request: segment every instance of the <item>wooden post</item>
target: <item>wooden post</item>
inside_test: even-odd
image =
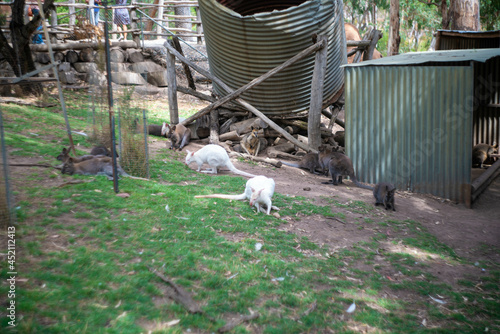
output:
[[[209,143],[212,144],[218,144],[219,142],[219,125],[218,121],[219,116],[218,109],[215,109],[210,112],[210,136]]]
[[[281,65],[271,70],[260,77],[253,80],[236,91],[232,89],[219,79],[207,71],[201,68],[181,55],[173,46],[168,43],[163,43],[167,50],[180,60],[191,66],[194,70],[208,78],[222,87],[229,94],[207,107],[182,122],[183,125],[187,125],[195,119],[209,112],[219,106],[233,99],[242,106],[260,118],[272,128],[280,133],[283,137],[297,146],[309,152],[318,153],[318,151],[299,141],[292,136],[260,111],[244,100],[240,98],[235,98],[248,89],[260,83],[267,78],[275,74],[311,53],[322,47],[326,47],[323,42],[320,41],[290,59]]]
[[[170,124],[178,124],[179,122],[178,112],[177,93],[177,87],[175,67],[175,55],[168,48],[167,53],[167,72],[168,92],[168,96],[170,116]],[[164,44],[171,46],[168,41]]]
[[[69,19],[69,26],[73,27],[74,26],[76,22],[75,11],[75,7],[71,6],[68,7]],[[71,4],[75,4],[75,0],[69,0],[70,5]]]
[[[199,23],[197,23],[196,27],[196,31],[199,36],[197,38],[197,44],[203,44],[203,39],[201,36],[203,33],[203,27],[201,23],[201,19],[201,16],[199,6],[196,7],[196,19]]]
[[[135,0],[132,0],[130,4],[135,6],[130,10],[131,23],[132,35],[132,40],[136,43],[136,47],[139,48],[141,47],[140,28],[139,30],[137,11],[137,7],[134,4]]]
[[[373,53],[376,47],[378,40],[382,37],[382,33],[379,30],[373,29],[370,33],[369,37],[370,43],[364,53],[363,58],[364,61],[373,59]]]
[[[164,0],[158,0],[158,3],[157,20],[161,25],[165,25],[163,22],[163,18],[164,10],[163,6],[164,4]],[[161,35],[163,32],[163,30],[161,26],[159,25],[156,26],[156,31],[158,35],[157,34],[156,39],[160,39],[162,38]]]
[[[323,41],[323,48],[317,51],[315,57],[315,64],[311,87],[311,94],[310,107],[308,121],[308,144],[312,149],[317,150],[321,144],[321,136],[320,127],[321,115],[323,100],[323,95],[324,79],[326,70],[327,52],[327,46],[328,38],[326,35],[318,36],[318,42]]]

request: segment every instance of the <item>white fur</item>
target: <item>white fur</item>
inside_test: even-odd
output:
[[[167,135],[169,131],[170,125],[165,122],[163,122],[161,132],[161,136],[165,136]]]
[[[187,150],[186,163],[188,165],[195,161],[198,166],[197,172],[200,172],[217,174],[217,168],[221,167],[225,167],[234,173],[249,177],[255,177],[255,175],[247,173],[243,171],[238,170],[232,163],[225,149],[218,145],[210,144],[205,146],[201,149],[195,152]],[[201,166],[205,163],[212,167],[205,171],[201,171]]]
[[[264,212],[269,216],[271,209],[280,210],[274,206],[273,207],[271,199],[274,193],[275,183],[273,179],[260,175],[261,176],[256,176],[248,180],[246,184],[245,190],[242,194],[236,195],[222,194],[200,195],[194,197],[197,198],[217,198],[237,200],[243,200],[248,199],[251,206],[255,206],[258,212]],[[267,206],[265,211],[261,205]]]

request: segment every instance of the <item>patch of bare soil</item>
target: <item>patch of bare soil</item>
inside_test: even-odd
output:
[[[263,163],[255,164],[232,159],[233,164],[239,169],[257,175],[263,175],[273,178],[276,183],[276,192],[292,197],[301,196],[309,199],[315,204],[323,206],[330,205],[333,213],[338,212],[342,218],[328,218],[321,215],[306,216],[298,213],[295,217],[285,217],[281,229],[299,236],[305,236],[318,245],[325,246],[333,252],[339,249],[351,246],[362,241],[370,241],[377,233],[385,233],[388,238],[387,247],[395,248],[390,242],[406,232],[393,230],[390,221],[416,220],[441,242],[452,248],[458,256],[466,258],[473,263],[486,261],[493,265],[500,264],[500,206],[500,177],[495,180],[474,205],[473,209],[433,196],[400,191],[396,193],[396,211],[387,211],[382,207],[375,207],[372,191],[356,187],[349,179],[342,185],[336,186],[320,183],[328,180],[326,176],[315,175],[301,169],[285,166],[278,168]],[[442,259],[430,258],[428,271],[440,280],[451,284],[464,277],[480,277],[481,269],[472,265],[448,266]],[[374,222],[389,222],[387,228],[381,228],[376,224],[359,226],[367,218]],[[366,202],[366,210],[352,209],[349,205],[354,201]],[[195,151],[201,148],[202,144],[192,141],[185,149]],[[396,281],[399,274],[391,270],[385,275]],[[168,155],[173,159],[181,159],[186,155],[172,154]],[[332,204],[332,199],[347,206],[343,207]],[[418,257],[429,259],[428,254],[414,254]],[[231,175],[231,171],[223,170],[219,174]],[[401,249],[400,252],[412,252],[408,249]],[[195,169],[194,163],[190,168]],[[158,144],[165,145],[163,141]]]

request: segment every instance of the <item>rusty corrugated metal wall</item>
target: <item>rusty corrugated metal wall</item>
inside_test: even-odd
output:
[[[471,183],[472,117],[474,86],[473,65],[467,66],[376,66],[346,67],[345,105],[346,119],[346,151],[352,160],[359,179],[364,182],[375,183],[386,181],[394,183],[398,189],[431,194],[457,201],[463,201],[463,185]]]
[[[311,45],[313,34],[328,35],[328,56],[324,90],[324,101],[328,100],[340,90],[344,82],[343,70],[338,67],[346,62],[345,39],[343,23],[343,4],[341,0],[279,1],[260,1],[200,0],[199,3],[209,59],[210,71],[230,87],[236,89],[283,63]],[[313,54],[245,93],[241,96],[265,114],[271,115],[301,112],[309,109],[311,83],[314,65]],[[215,92],[220,95],[226,94],[220,87],[214,85]]]
[[[480,143],[492,144],[495,142],[500,144],[500,57],[490,59],[485,63],[479,62],[474,64],[474,70],[475,74],[474,79],[474,87],[475,98],[473,130],[473,145]]]
[[[438,30],[436,34],[436,50],[446,50],[469,49],[475,49],[500,48],[500,31],[488,31],[484,32],[480,31],[460,31]]]

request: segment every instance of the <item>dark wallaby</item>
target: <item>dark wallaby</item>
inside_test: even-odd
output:
[[[170,149],[174,149],[182,150],[183,147],[189,143],[191,136],[191,130],[183,125],[179,124],[171,126],[164,121],[160,135],[165,136],[171,140],[171,145]]]
[[[498,144],[494,141],[493,145],[483,144],[478,144],[473,147],[472,154],[472,165],[476,167],[483,168],[485,168],[483,166],[484,162],[491,158],[491,155],[496,153],[497,151],[498,153]]]
[[[348,176],[353,181],[355,185],[361,188],[368,189],[372,190],[373,188],[369,186],[363,184],[358,181],[355,175],[353,165],[351,159],[347,156],[339,152],[331,152],[331,159],[329,162],[329,171],[332,178],[332,182],[321,182],[325,184],[332,183],[335,185],[342,183],[342,176]]]
[[[260,150],[261,143],[259,138],[258,135],[258,129],[252,129],[252,131],[244,135],[240,143],[241,146],[247,154],[254,156],[257,156]]]
[[[63,162],[63,163],[67,162],[70,157],[69,155],[70,151],[70,149],[63,148],[62,151],[62,153],[57,156],[56,159]],[[88,154],[90,155],[85,155],[78,157],[73,157],[73,161],[76,163],[86,160],[92,159],[97,156],[105,157],[103,156],[105,155],[98,155]]]
[[[384,206],[386,210],[391,209],[395,212],[395,193],[396,189],[394,185],[390,183],[382,182],[375,185],[373,189],[373,194],[376,201],[375,206],[381,205],[385,205]]]
[[[151,135],[162,137],[164,137],[161,132],[162,132],[162,125],[151,124],[149,125],[148,126],[148,134]]]
[[[281,160],[282,164],[292,167],[305,169],[310,171],[310,173],[317,173],[316,170],[320,168],[318,157],[318,153],[307,153],[307,154],[303,156],[301,160],[297,163],[291,163],[282,161]]]
[[[324,175],[327,176],[329,175],[329,163],[332,158],[332,152],[337,152],[334,148],[325,146],[326,145],[323,145],[319,147],[319,152],[318,157],[319,167]]]
[[[82,161],[77,163],[73,160],[75,158],[69,157],[68,161],[64,163],[61,171],[63,175],[64,174],[75,175],[73,174],[86,175],[106,175],[109,177],[113,177],[113,166],[111,157],[95,157],[92,159]],[[130,176],[118,165],[117,169],[119,176]]]

